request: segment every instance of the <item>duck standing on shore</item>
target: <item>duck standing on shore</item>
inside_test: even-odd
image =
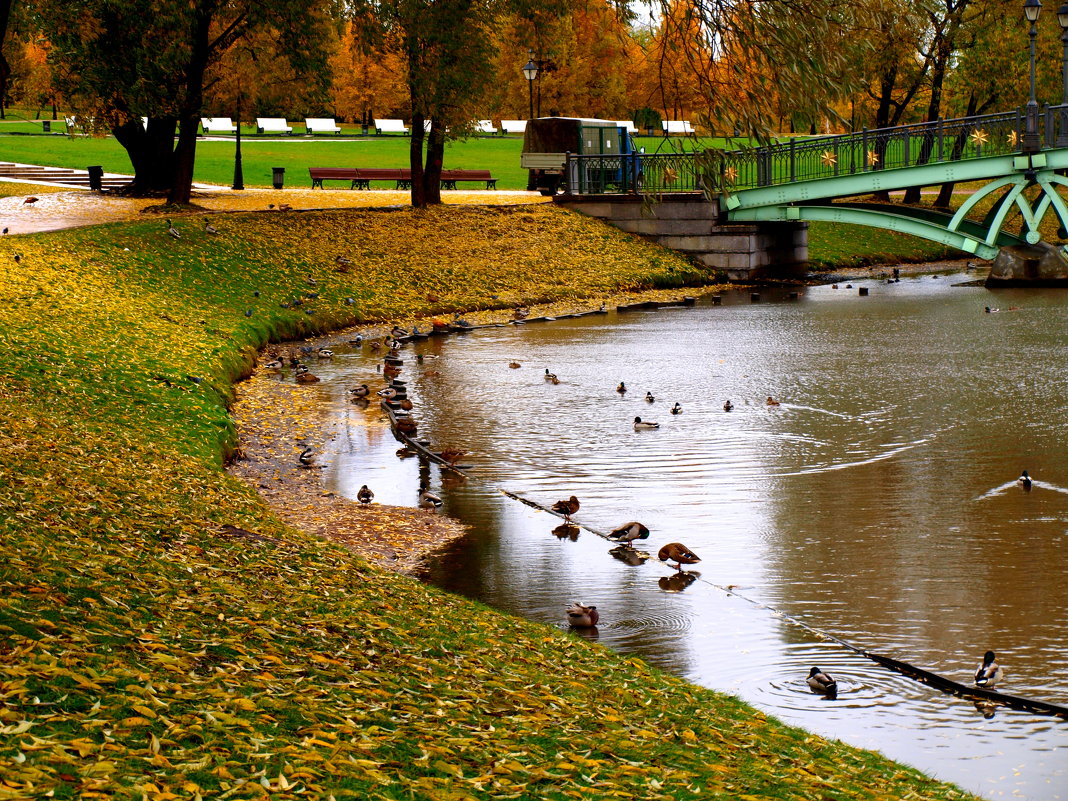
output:
[[[357,493],[357,499],[360,503],[365,505],[369,504],[373,501],[374,495],[373,491],[370,490],[366,484],[361,486]]]

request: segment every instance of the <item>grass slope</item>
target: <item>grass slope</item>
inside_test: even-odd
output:
[[[169,239],[155,221],[0,240],[5,289],[0,309],[0,424],[0,716],[0,798],[491,798],[575,798],[950,799],[970,796],[878,757],[789,728],[731,699],[697,687],[552,628],[517,620],[370,566],[342,548],[283,527],[249,489],[221,472],[222,454],[234,441],[225,403],[263,341],[378,317],[483,305],[491,291],[510,302],[593,295],[622,288],[677,284],[697,278],[684,261],[556,208],[512,210],[445,208],[418,215],[410,211],[235,215],[217,219],[223,233],[209,238],[196,220],[179,220],[182,240]],[[333,269],[337,252],[356,258],[361,270],[343,276]],[[281,307],[304,294],[302,307]],[[307,298],[311,277],[319,299]]]

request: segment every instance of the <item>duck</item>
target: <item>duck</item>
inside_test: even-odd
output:
[[[26,205],[31,205],[39,201],[39,198],[35,196],[29,196],[24,199],[23,204]]]
[[[443,504],[442,499],[437,495],[429,491],[428,487],[425,484],[420,487],[418,502],[419,507],[424,508],[440,508]]]
[[[280,371],[283,367],[283,362],[278,359],[274,359],[269,361],[264,364],[264,369],[271,371]]]
[[[456,465],[454,464],[469,453],[466,451],[455,449],[445,449],[438,453],[438,457],[450,465]]]
[[[356,493],[356,500],[365,505],[366,505],[375,499],[375,494],[364,484]]]
[[[414,407],[413,403],[409,398],[405,398],[397,402],[400,408],[405,411],[411,411]]]
[[[366,397],[370,394],[370,389],[366,384],[362,384],[354,388],[350,389],[350,393],[355,397],[359,398]]]
[[[780,402],[775,400],[772,396],[768,396],[766,400],[766,406],[776,406],[780,405]]]
[[[315,455],[313,449],[310,447],[305,447],[298,458],[301,465],[305,467],[309,467],[313,465],[315,461]]]
[[[725,412],[730,412],[734,407],[733,403],[729,399],[724,403],[723,408]]]
[[[394,338],[405,337],[409,336],[409,332],[402,327],[394,325],[391,329],[390,333]]]
[[[338,255],[335,260],[338,272],[345,273],[351,269],[352,265],[352,260],[343,255]]]
[[[321,379],[306,370],[295,376],[295,381],[300,384],[307,384],[319,382]]]
[[[702,560],[681,543],[670,543],[663,546],[658,553],[658,559],[665,562],[676,561],[675,569],[681,571],[683,564],[694,564]]]
[[[358,347],[362,346],[363,339],[363,335],[356,335],[355,337],[349,340],[349,344],[354,347]]]
[[[556,375],[547,368],[545,368],[544,373],[544,379],[547,381],[552,381],[556,379]]]
[[[650,535],[649,529],[641,523],[636,521],[630,521],[619,526],[611,531],[608,536],[609,540],[623,543],[629,547],[633,547],[633,541],[640,539],[647,539]]]
[[[512,319],[518,321],[526,319],[529,315],[529,309],[522,307],[516,307],[513,311]]]
[[[166,222],[168,226],[167,233],[172,237],[176,239],[181,239],[181,234],[172,223],[170,219],[167,219]]]
[[[566,610],[567,615],[570,626],[578,628],[591,628],[597,625],[599,621],[599,613],[596,606],[586,606],[579,603],[572,603]]]
[[[637,415],[634,419],[633,426],[635,430],[651,430],[659,428],[659,423],[648,421],[644,421]]]
[[[322,347],[318,349],[317,354],[318,358],[323,359],[331,359],[334,355],[332,349],[326,347]]]
[[[1032,486],[1032,480],[1027,470],[1023,470],[1021,476],[1017,480],[1017,484],[1026,491],[1030,490]]]
[[[521,363],[520,363],[516,361],[511,361],[508,366],[512,369],[517,369],[521,368]]]
[[[674,415],[681,414],[683,410],[680,403],[676,402],[670,411]]]
[[[405,434],[413,434],[417,431],[418,425],[417,421],[413,418],[409,416],[397,418],[396,426],[397,430]]]
[[[564,516],[565,521],[570,522],[570,517],[580,509],[580,503],[576,496],[572,495],[569,499],[556,501],[552,506],[551,510]]]
[[[646,403],[653,403],[655,402],[655,398],[652,394],[651,392],[647,391],[645,398]]]
[[[380,397],[387,399],[391,399],[395,397],[398,393],[396,389],[392,387],[388,387],[378,391],[376,394]]]
[[[213,225],[205,218],[204,225],[204,232],[211,235],[214,235],[219,233],[218,229]]]
[[[560,381],[558,377],[554,374],[549,375],[549,380],[552,385],[559,385]]]
[[[621,395],[626,393],[627,389],[624,382],[622,380],[616,388],[617,393],[621,394]]]
[[[836,680],[829,674],[821,670],[817,667],[813,666],[810,671],[807,681],[808,685],[814,693],[823,694],[832,699],[836,697],[838,688]]]
[[[1004,678],[1004,674],[997,662],[995,652],[988,650],[984,655],[982,664],[980,665],[975,674],[975,684],[979,687],[994,687],[998,682]]]

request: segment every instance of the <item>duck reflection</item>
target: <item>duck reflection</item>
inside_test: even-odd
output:
[[[986,719],[992,719],[995,715],[999,705],[987,699],[974,699],[973,703],[977,711]]]
[[[658,582],[659,587],[663,592],[674,593],[678,593],[683,591],[698,579],[700,574],[696,572],[680,572],[669,576],[659,577]]]
[[[639,566],[652,557],[646,552],[637,550],[628,545],[621,545],[610,549],[609,552],[613,557],[631,566]]]
[[[561,540],[567,539],[571,541],[577,541],[580,530],[577,526],[567,523],[563,523],[554,528],[551,533]]]

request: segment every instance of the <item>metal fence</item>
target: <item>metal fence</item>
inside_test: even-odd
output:
[[[796,138],[776,145],[725,152],[707,151],[698,153],[610,156],[569,156],[567,162],[568,191],[574,194],[658,193],[708,191],[713,193],[827,178],[842,175],[910,167],[935,162],[953,161],[1022,152],[1027,126],[1026,114],[1022,109],[1003,113],[869,130],[843,135]],[[1035,124],[1040,147],[1068,147],[1068,106],[1048,106],[1039,111]]]

